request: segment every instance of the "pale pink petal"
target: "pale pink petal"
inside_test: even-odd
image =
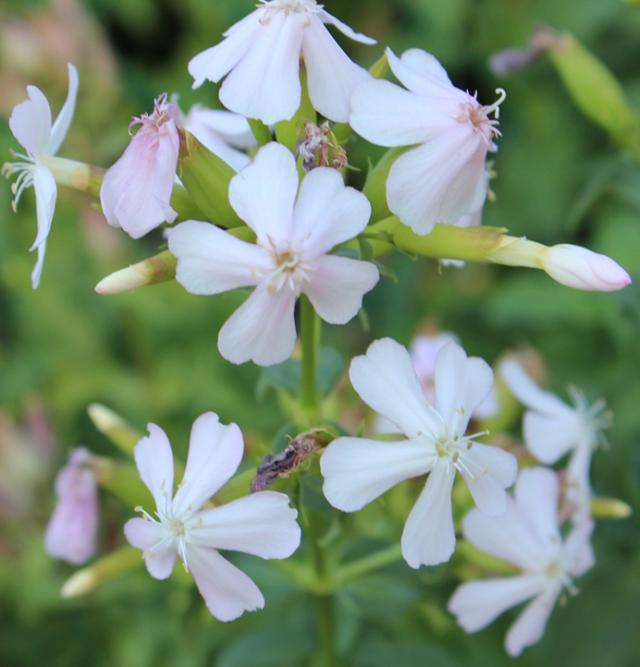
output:
[[[246,611],[254,611],[264,607],[264,599],[260,591],[251,579],[214,550],[188,544],[187,553],[187,562],[198,589],[212,615],[221,621],[226,622],[234,620],[239,617]]]
[[[242,241],[212,224],[195,221],[185,221],[167,232],[169,249],[178,259],[176,279],[189,293],[207,295],[216,294],[242,287],[255,286],[263,275],[271,270],[273,262],[269,253],[255,244]]]
[[[151,493],[156,503],[158,510],[163,511],[167,508],[172,499],[174,476],[173,457],[170,443],[164,431],[155,424],[151,423],[147,426],[149,434],[138,442],[134,449],[134,456],[138,470],[142,480]]]
[[[446,459],[440,459],[429,475],[426,485],[409,515],[403,531],[401,540],[402,554],[409,566],[416,569],[423,565],[434,565],[448,561],[453,553],[456,541],[453,522],[451,493],[456,470]]]
[[[9,122],[10,129],[19,143],[33,156],[47,154],[50,143],[52,122],[50,106],[44,94],[35,86],[26,86],[29,99],[19,104],[13,109]]]
[[[129,520],[124,527],[125,536],[127,540],[133,547],[143,550],[143,555],[147,569],[151,576],[160,580],[166,579],[171,575],[177,559],[177,553],[172,540],[168,539],[164,529],[160,524],[141,518],[135,518]]]
[[[377,41],[361,33],[355,32],[352,28],[323,9],[318,13],[321,20],[326,24],[332,25],[345,35],[351,39],[367,45],[373,45]]]
[[[34,289],[39,286],[45,255],[48,236],[50,232],[57,199],[57,186],[54,176],[47,167],[36,166],[33,172],[36,201],[37,223],[37,236],[31,248],[32,251],[37,248],[38,252],[37,262],[32,274],[32,285]]]
[[[271,491],[264,491],[237,499],[225,505],[204,511],[194,517],[189,533],[191,543],[216,549],[237,551],[254,555],[267,559],[284,559],[292,555],[300,545],[301,531],[296,519],[298,512],[289,506],[289,498],[285,494]]]
[[[378,441],[361,438],[342,437],[333,441],[324,451],[321,458],[321,469],[324,480],[323,492],[330,504],[343,511],[357,511],[403,480],[423,475],[433,467],[435,460],[434,454],[420,440],[407,440],[395,442]]]
[[[256,233],[260,245],[267,248],[290,241],[293,210],[299,182],[296,164],[292,153],[280,144],[270,143],[259,150],[252,164],[231,179],[229,190],[229,201],[239,217],[247,223]]]
[[[552,591],[541,595],[536,598],[528,605],[508,631],[506,638],[505,645],[508,654],[513,657],[519,656],[525,648],[538,642],[542,637],[549,617],[553,609],[559,591]]]
[[[362,399],[374,410],[396,424],[399,430],[409,437],[428,435],[435,437],[443,430],[443,423],[440,417],[426,402],[411,359],[406,349],[395,341],[389,338],[373,341],[365,355],[354,358],[350,367],[350,379],[355,389]]]
[[[57,153],[67,134],[74,114],[79,82],[78,73],[73,64],[68,64],[69,89],[67,98],[52,127],[49,148],[49,153],[53,155]]]
[[[268,284],[262,283],[225,323],[220,331],[218,339],[218,348],[224,358],[236,364],[252,361],[258,365],[267,366],[279,363],[290,357],[295,346],[296,336],[294,313],[296,298],[295,292],[285,287],[275,293],[271,292]]]
[[[336,122],[348,122],[350,113],[350,99],[356,88],[371,78],[368,72],[353,62],[336,42],[320,20],[312,16],[305,27],[302,45],[307,78],[309,96],[314,108],[327,118]]]
[[[437,99],[442,98],[447,98],[457,102],[464,101],[464,94],[453,86],[445,70],[439,62],[432,54],[420,49],[412,49],[405,51],[399,59],[388,47],[386,53],[390,68],[398,80],[410,91],[421,96]]]
[[[183,478],[176,492],[173,503],[173,511],[179,514],[194,513],[229,480],[236,471],[241,461],[244,447],[242,434],[237,425],[233,423],[227,426],[221,424],[217,415],[212,412],[207,412],[197,418],[192,427],[187,462]]]
[[[575,523],[565,542],[565,550],[570,574],[575,577],[581,576],[591,569],[595,563],[595,558],[591,542],[591,537],[594,527],[594,522],[589,518],[582,518],[576,523]]]
[[[523,419],[523,430],[526,446],[534,455],[537,459],[546,464],[554,463],[566,454],[573,447],[577,444],[580,433],[580,424],[576,412],[569,411],[564,415],[559,416],[542,414],[535,412],[526,412]]]
[[[560,488],[558,475],[552,470],[538,467],[521,470],[515,489],[515,500],[521,513],[529,528],[537,537],[540,543],[552,545],[560,540],[558,509]]]
[[[379,270],[373,263],[337,256],[327,255],[315,261],[313,271],[309,282],[303,286],[303,291],[309,298],[314,308],[322,320],[332,324],[345,324],[357,315],[362,306],[363,296],[375,286],[379,279]]]
[[[454,334],[447,332],[434,335],[426,335],[418,336],[412,340],[410,348],[410,354],[417,376],[425,391],[425,394],[430,401],[433,402],[433,384],[435,377],[435,372],[437,356],[439,352],[445,345],[451,341],[458,342],[457,338]]]
[[[469,582],[458,587],[448,604],[448,610],[455,615],[458,623],[467,633],[477,632],[487,626],[505,611],[542,592],[545,583],[538,575],[524,575],[505,578],[500,578]]]

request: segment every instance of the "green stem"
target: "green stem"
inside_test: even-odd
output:
[[[388,547],[370,555],[359,559],[338,568],[335,574],[335,585],[341,585],[355,578],[367,573],[381,568],[400,560],[402,556],[400,544],[393,544]]]
[[[300,302],[300,319],[302,354],[302,370],[301,393],[300,401],[305,421],[311,424],[318,418],[319,406],[317,387],[317,369],[320,333],[320,322],[308,298],[303,296]]]

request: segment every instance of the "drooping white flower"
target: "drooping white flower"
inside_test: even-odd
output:
[[[294,156],[280,144],[273,143],[261,148],[251,165],[230,180],[229,203],[256,234],[256,243],[247,243],[211,224],[194,221],[181,223],[168,232],[169,248],[178,259],[177,279],[190,293],[209,295],[244,287],[255,287],[254,292],[223,326],[218,337],[219,352],[231,362],[239,364],[251,360],[260,365],[270,365],[285,361],[293,351],[296,339],[294,309],[297,298],[304,293],[322,319],[333,324],[345,324],[358,313],[365,293],[372,289],[380,277],[375,264],[329,254],[334,247],[357,236],[366,227],[370,214],[370,204],[363,194],[345,185],[340,174],[332,168],[318,168],[306,175],[298,190],[298,175]]]
[[[179,140],[178,127],[179,111],[176,104],[167,100],[164,94],[155,100],[153,113],[134,118],[131,126],[141,125],[122,156],[105,174],[100,193],[100,199],[104,214],[109,224],[123,229],[133,238],[139,238],[165,222],[173,222],[177,215],[170,203],[175,180],[179,151]]]
[[[387,182],[387,200],[391,211],[418,234],[428,234],[436,223],[456,224],[463,216],[480,210],[487,196],[486,153],[498,150],[494,140],[499,135],[497,118],[500,105],[504,98],[504,91],[500,91],[500,98],[491,106],[482,106],[474,96],[455,87],[436,58],[427,52],[417,49],[408,50],[399,59],[387,48],[387,56],[392,71],[407,90],[384,80],[371,80],[358,88],[352,98],[352,112],[349,121],[355,131],[369,141],[386,147],[419,146],[402,154],[392,165]]]
[[[511,391],[528,409],[523,418],[523,429],[526,446],[538,460],[546,464],[553,464],[571,451],[566,473],[567,496],[574,518],[579,519],[590,516],[591,485],[589,473],[593,449],[600,443],[602,430],[610,423],[610,416],[605,410],[605,403],[601,400],[590,406],[584,396],[572,388],[574,407],[569,406],[553,394],[540,389],[515,359],[507,359],[501,364],[500,373]]]
[[[506,509],[506,488],[514,482],[517,471],[517,462],[509,452],[473,441],[479,434],[465,435],[470,417],[490,392],[493,382],[493,374],[489,366],[480,358],[468,358],[463,349],[451,341],[439,351],[436,364],[434,405],[427,402],[407,350],[392,339],[387,338],[373,342],[365,355],[353,359],[350,370],[351,383],[367,404],[399,427],[407,440],[389,442],[349,437],[338,438],[327,447],[321,459],[325,496],[334,507],[348,512],[357,511],[401,481],[430,473],[425,487],[409,516],[402,537],[402,553],[409,566],[432,565],[449,560],[455,546],[455,536],[452,516],[451,493],[456,471],[461,473],[478,507],[491,515],[501,515]]]
[[[372,44],[376,41],[356,32],[328,13],[314,0],[261,0],[256,10],[226,31],[223,41],[194,57],[189,64],[189,72],[194,79],[194,87],[199,87],[206,80],[217,82],[226,77],[220,89],[220,100],[228,109],[253,119],[258,119],[269,125],[293,117],[301,103],[300,58],[304,61],[310,100],[316,110],[329,119],[338,122],[347,122],[349,114],[349,99],[355,88],[370,77],[366,71],[351,61],[331,36],[324,24],[332,25],[348,37],[365,44]]]
[[[250,163],[250,157],[243,151],[257,144],[248,122],[243,116],[225,111],[206,108],[200,105],[196,105],[191,108],[186,116],[182,121],[182,126],[207,148],[231,166],[234,170],[239,171]]]
[[[232,621],[246,612],[264,607],[263,596],[253,581],[220,554],[218,550],[243,552],[267,559],[283,559],[291,555],[299,546],[301,532],[296,520],[297,512],[289,507],[288,497],[283,493],[265,491],[235,500],[224,505],[206,508],[205,503],[228,481],[238,468],[243,454],[243,437],[235,423],[228,426],[221,425],[216,414],[209,412],[200,416],[193,425],[184,477],[174,493],[174,466],[171,446],[164,431],[154,424],[148,424],[149,434],[135,446],[135,460],[141,477],[156,502],[155,518],[143,511],[144,518],[130,519],[125,526],[126,537],[132,546],[142,549],[148,572],[156,579],[168,579],[179,557],[191,574],[211,613],[221,621]]]
[[[19,162],[5,164],[1,172],[8,177],[18,174],[17,178],[12,187],[14,198],[13,205],[15,210],[22,194],[26,188],[33,186],[36,194],[37,226],[37,236],[30,250],[37,250],[38,255],[36,264],[32,274],[32,285],[34,289],[38,287],[40,280],[57,199],[57,185],[52,169],[54,163],[60,160],[55,157],[68,132],[74,113],[79,81],[77,71],[73,64],[68,64],[69,89],[67,98],[58,116],[53,124],[50,106],[44,94],[35,86],[26,86],[29,99],[19,104],[14,108],[9,121],[10,128],[14,136],[25,150],[26,154],[14,153]]]
[[[98,494],[96,477],[90,463],[90,455],[86,449],[79,448],[72,451],[67,463],[57,476],[55,486],[57,503],[46,530],[45,537],[45,548],[49,555],[76,565],[84,563],[94,555],[96,548],[98,517]]]
[[[559,596],[565,590],[573,595],[576,591],[572,580],[582,575],[593,566],[594,559],[590,541],[593,525],[589,519],[575,525],[564,542],[559,530],[558,518],[559,480],[552,470],[535,468],[521,471],[515,487],[515,498],[508,498],[506,514],[499,518],[489,517],[476,510],[469,512],[463,522],[464,537],[477,548],[514,565],[521,571],[521,575],[464,583],[456,591],[447,606],[467,633],[471,633],[481,630],[508,609],[528,600],[532,600],[508,631],[505,643],[507,652],[512,656],[519,656],[523,650],[541,639],[548,619]]]

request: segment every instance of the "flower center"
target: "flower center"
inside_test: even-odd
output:
[[[562,558],[558,557],[547,564],[546,568],[544,570],[544,575],[550,587],[554,587],[560,584],[561,588],[570,595],[576,595],[578,591],[571,576],[569,574]]]
[[[295,251],[290,248],[283,251],[273,248],[272,251],[276,267],[271,273],[268,278],[268,288],[271,293],[275,293],[286,287],[299,296],[302,286],[311,279],[309,274],[314,270],[314,267],[304,262]]]
[[[319,13],[324,7],[317,4],[316,0],[259,0],[258,8],[264,8],[268,12],[274,13],[281,11],[287,15],[291,13],[305,13],[310,15]],[[268,13],[264,18],[268,20]]]
[[[583,440],[587,442],[594,448],[605,442],[605,438],[602,432],[611,426],[612,420],[612,413],[607,409],[605,401],[601,399],[590,405],[584,393],[574,387],[569,387],[569,393],[574,403],[576,411],[579,414]]]
[[[499,137],[502,133],[498,130],[500,106],[506,98],[506,92],[502,89],[497,89],[498,98],[492,105],[486,106],[480,105],[477,100],[477,93],[472,96],[469,94],[469,100],[460,104],[460,110],[456,119],[458,122],[471,124],[475,131],[480,133],[486,143],[490,145],[494,137]]]
[[[145,113],[142,116],[134,117],[129,126],[129,130],[138,125],[141,125],[143,130],[147,129],[157,133],[160,132],[164,125],[171,120],[176,121],[178,116],[178,111],[175,104],[168,102],[168,95],[164,93],[154,100],[154,111],[150,114]]]
[[[480,478],[488,472],[487,468],[480,465],[472,458],[467,456],[474,443],[474,439],[488,434],[487,430],[466,436],[459,436],[455,437],[443,436],[436,441],[435,447],[438,457],[448,459],[460,473],[473,480]]]

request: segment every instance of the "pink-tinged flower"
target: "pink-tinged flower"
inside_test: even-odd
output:
[[[502,515],[506,508],[506,489],[514,482],[517,472],[516,459],[506,451],[473,441],[479,434],[465,435],[468,423],[474,411],[490,393],[493,382],[493,371],[480,358],[468,358],[463,349],[451,341],[439,351],[436,364],[434,405],[426,401],[407,349],[387,337],[373,343],[365,355],[353,359],[350,370],[351,382],[362,399],[372,408],[398,426],[407,439],[391,442],[349,437],[338,438],[327,447],[321,459],[325,496],[334,507],[347,512],[357,511],[402,481],[430,473],[424,489],[409,516],[402,535],[402,553],[409,566],[434,565],[448,560],[456,547],[452,514],[451,493],[456,471],[461,473],[478,507],[492,516]]]
[[[167,101],[167,95],[163,94],[156,99],[153,113],[134,118],[130,126],[140,126],[122,156],[105,174],[100,193],[100,198],[104,214],[109,224],[123,229],[133,238],[139,238],[165,222],[172,223],[177,216],[170,203],[176,172],[179,153],[179,141],[178,126],[179,110],[175,104]]]
[[[248,122],[243,116],[225,111],[210,109],[195,104],[183,120],[182,125],[189,132],[201,143],[235,170],[239,171],[250,163],[250,158],[243,150],[256,146],[256,141]]]
[[[481,630],[508,609],[528,600],[532,600],[508,631],[505,646],[510,656],[519,656],[523,649],[539,641],[558,597],[565,590],[572,594],[577,592],[573,584],[573,578],[581,576],[592,567],[594,560],[590,539],[594,524],[589,520],[576,524],[564,542],[558,527],[559,482],[556,474],[549,469],[535,468],[522,471],[516,484],[514,498],[508,498],[507,511],[503,517],[493,518],[474,510],[468,513],[463,524],[464,537],[477,548],[514,565],[521,571],[521,575],[466,583],[457,589],[450,601],[448,607],[465,631],[471,633]]]
[[[605,409],[605,402],[600,400],[590,405],[579,391],[571,389],[574,406],[569,406],[553,394],[540,389],[526,373],[519,363],[513,359],[507,359],[500,365],[500,373],[512,393],[528,408],[523,418],[523,429],[526,446],[540,462],[552,465],[571,451],[566,473],[566,497],[572,509],[573,517],[579,519],[590,516],[591,487],[589,477],[592,452],[602,440],[602,430],[610,424],[611,416]]]
[[[372,80],[359,87],[352,97],[352,112],[349,121],[355,131],[369,141],[386,147],[419,146],[402,154],[392,165],[387,182],[387,200],[391,211],[418,234],[428,234],[436,223],[456,224],[463,216],[478,211],[484,203],[487,193],[486,158],[488,152],[496,151],[495,137],[499,135],[497,118],[500,104],[504,99],[504,91],[500,91],[500,99],[490,106],[482,106],[474,96],[455,87],[435,57],[420,49],[411,49],[398,58],[387,48],[387,56],[392,71],[407,90],[384,80]]]
[[[273,143],[261,148],[252,164],[230,180],[229,201],[236,212],[257,235],[256,244],[244,242],[211,224],[194,221],[181,223],[168,232],[169,249],[178,258],[177,279],[190,293],[205,295],[217,294],[242,287],[255,287],[254,292],[223,326],[218,339],[220,354],[236,365],[251,360],[257,364],[266,366],[285,361],[293,351],[296,339],[294,312],[296,300],[302,293],[307,296],[320,317],[331,324],[344,324],[354,317],[361,307],[363,295],[372,289],[380,277],[375,264],[329,254],[333,248],[357,236],[366,226],[370,216],[370,204],[362,193],[344,185],[341,175],[332,168],[317,168],[306,175],[298,190],[299,179],[294,156],[280,144]]]
[[[616,291],[622,289],[631,283],[631,279],[627,272],[609,257],[578,246],[567,244],[562,244],[548,247],[542,255],[541,259],[545,272],[558,282],[562,284],[573,288],[590,291]]]
[[[72,64],[68,64],[69,88],[67,99],[53,125],[50,106],[46,98],[39,88],[31,85],[27,87],[29,99],[15,106],[9,121],[11,132],[27,153],[14,153],[19,162],[5,164],[2,169],[2,174],[8,177],[19,174],[11,189],[14,195],[13,206],[15,210],[22,194],[26,188],[33,186],[36,194],[37,228],[37,236],[30,250],[37,250],[37,261],[32,274],[32,285],[34,289],[38,287],[40,280],[57,199],[57,184],[52,169],[55,162],[60,160],[55,157],[68,132],[74,113],[79,81],[77,70]]]
[[[189,72],[194,79],[194,87],[199,87],[206,79],[217,83],[226,76],[220,90],[220,99],[227,108],[249,118],[261,120],[268,125],[292,118],[301,104],[300,59],[304,61],[310,100],[316,110],[329,119],[338,122],[347,122],[349,115],[349,99],[355,88],[371,77],[366,71],[351,61],[331,36],[324,24],[332,25],[348,37],[365,44],[372,44],[376,41],[355,32],[351,28],[328,13],[314,0],[262,0],[256,10],[226,31],[222,42],[194,57],[189,64]]]
[[[79,448],[72,451],[67,463],[57,476],[55,489],[58,500],[45,534],[45,548],[49,555],[76,565],[84,563],[95,554],[96,548],[98,517],[98,496],[97,483],[94,472],[90,464],[90,454],[85,448]]]
[[[225,505],[207,508],[202,507],[236,472],[243,455],[243,437],[236,424],[222,425],[216,414],[209,412],[200,416],[193,425],[184,477],[174,493],[174,466],[171,446],[164,431],[154,424],[148,424],[149,435],[137,444],[134,451],[136,463],[142,480],[149,489],[156,503],[155,518],[142,510],[144,518],[130,519],[125,526],[125,535],[131,545],[142,550],[148,571],[156,579],[168,579],[179,557],[191,574],[212,615],[222,621],[233,621],[245,612],[263,608],[264,600],[260,591],[250,578],[219,554],[219,550],[241,552],[267,559],[281,559],[289,557],[299,547],[301,532],[296,520],[297,512],[289,507],[288,497],[283,493],[264,491],[237,499]]]

